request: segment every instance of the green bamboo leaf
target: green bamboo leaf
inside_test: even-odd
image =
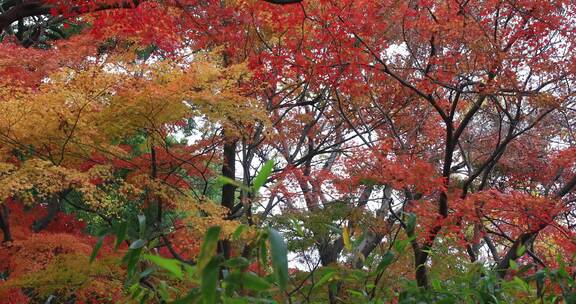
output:
[[[146,277],[153,273],[156,270],[152,267],[149,267],[147,268],[143,271],[140,273],[139,274],[139,278],[141,279]]]
[[[177,260],[164,258],[156,255],[144,255],[143,257],[151,262],[173,274],[177,278],[181,279],[183,278],[182,263]]]
[[[244,287],[251,290],[258,291],[268,290],[271,286],[269,282],[253,273],[249,272],[245,272],[243,276],[242,277],[242,281],[244,285]]]
[[[252,191],[252,189],[233,179],[223,176],[218,176],[216,179],[216,184],[219,185],[225,185],[229,184],[239,188],[245,191],[250,192]]]
[[[258,193],[259,189],[265,184],[268,178],[271,174],[274,164],[273,160],[268,160],[263,166],[254,179],[253,184],[253,193]]]
[[[288,276],[288,269],[287,250],[287,246],[279,232],[272,228],[268,228],[268,235],[270,243],[271,256],[272,260],[272,264],[274,271],[279,287],[283,290],[287,290]]]
[[[521,257],[522,256],[523,256],[526,251],[526,247],[525,245],[521,245],[517,248],[516,252],[517,256]]]
[[[122,242],[125,240],[127,228],[127,223],[128,222],[124,221],[117,226],[116,231],[116,235],[115,250],[117,250]]]
[[[514,270],[515,271],[519,269],[517,268],[519,268],[517,264],[514,260],[510,259],[509,263],[510,267],[510,269]]]
[[[238,240],[240,237],[243,231],[245,230],[246,226],[247,225],[241,224],[235,229],[235,230],[232,236],[232,240]]]
[[[400,240],[396,240],[394,243],[394,247],[397,252],[399,253],[403,253],[406,248],[409,244],[409,243],[413,241],[415,237],[413,236],[406,239]]]
[[[268,249],[266,243],[266,241],[263,237],[259,242],[259,255],[260,263],[263,265],[267,265],[268,261]],[[267,238],[267,233],[266,236]]]
[[[406,231],[411,232],[413,232],[416,226],[416,215],[413,213],[406,213],[406,218],[407,216],[406,223]]]
[[[146,217],[144,214],[140,214],[136,217],[138,217],[139,227],[139,235],[141,239],[143,239],[145,238],[146,226]]]
[[[432,283],[432,287],[435,289],[433,290],[440,291],[442,288],[440,281],[437,279],[433,279],[431,283]]]
[[[271,285],[269,282],[262,278],[251,272],[233,272],[225,279],[234,284],[238,285],[242,285],[244,288],[255,291],[262,291],[270,289]]]
[[[212,257],[202,269],[201,282],[201,291],[203,302],[205,304],[211,304],[216,303],[216,291],[218,279],[219,271],[219,259],[216,257]]]
[[[318,281],[314,286],[313,288],[321,287],[322,286],[333,278],[337,272],[335,269],[329,269]]]
[[[216,183],[220,185],[224,185],[229,184],[233,185],[237,187],[239,187],[242,185],[237,181],[235,180],[225,176],[218,176],[216,179]]]
[[[146,241],[142,239],[138,239],[130,244],[129,248],[132,249],[138,249],[143,247],[146,243]]]
[[[213,226],[208,229],[205,235],[204,239],[198,260],[197,266],[201,270],[207,265],[211,257],[213,257],[216,250],[221,228],[217,226]]]
[[[378,265],[376,271],[376,273],[381,273],[392,263],[394,259],[394,255],[391,251],[387,251],[382,257],[382,259]]]
[[[298,220],[294,219],[290,219],[290,220],[292,223],[292,225],[295,229],[298,236],[305,237],[305,234],[303,229],[302,226]]]
[[[225,267],[236,269],[243,269],[247,268],[250,264],[250,261],[243,257],[235,257],[237,258],[232,258],[225,261],[222,265]]]
[[[170,298],[170,296],[168,292],[168,286],[166,282],[162,280],[158,286],[157,291],[158,289],[158,293],[163,301],[163,302],[167,302]]]
[[[140,259],[140,255],[142,251],[142,248],[138,248],[136,249],[130,249],[123,259],[123,262],[126,263],[127,267],[128,276],[130,277],[134,275],[135,274],[137,270],[136,266],[138,262]]]
[[[97,255],[103,244],[103,243],[105,236],[104,234],[102,237],[101,235],[94,247],[90,257],[90,263],[92,263],[95,259]]]

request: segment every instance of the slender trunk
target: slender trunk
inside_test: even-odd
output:
[[[379,233],[368,232],[365,238],[359,246],[358,254],[356,256],[353,264],[356,269],[362,269],[364,266],[364,260],[359,255],[361,254],[366,259],[378,246],[382,242],[384,235]]]
[[[235,158],[237,143],[237,139],[227,140],[224,145],[223,152],[223,156],[222,175],[227,178],[234,180],[235,178]],[[231,184],[227,184],[222,187],[222,200],[221,202],[223,207],[227,208],[229,213],[233,211],[234,205],[235,195],[235,191],[236,187]],[[227,240],[221,240],[219,248],[219,253],[222,253],[226,259],[230,258],[230,242]]]
[[[56,216],[60,210],[60,194],[57,194],[52,197],[48,203],[48,213],[44,217],[34,221],[32,228],[35,233],[39,232],[46,228],[50,223]]]
[[[152,179],[156,179],[158,176],[157,160],[156,149],[154,145],[152,145],[151,148],[151,175]],[[156,221],[159,228],[161,228],[162,220],[162,202],[160,198],[156,195],[155,194],[155,199],[157,206],[157,214]]]
[[[516,239],[511,247],[497,265],[496,270],[501,278],[505,277],[510,267],[510,261],[515,261],[521,256],[519,253],[519,248],[522,246],[526,246],[526,243],[533,242],[540,232],[540,231],[548,226],[548,223],[541,223],[539,227],[535,230],[529,232],[523,233]],[[553,197],[555,199],[559,200],[572,191],[576,188],[576,174],[567,181],[564,186],[557,191]]]
[[[0,214],[0,229],[2,230],[3,234],[3,243],[8,243],[13,241],[10,229],[9,218],[9,209],[5,202],[4,204],[3,202]]]
[[[415,272],[417,283],[419,287],[428,288],[428,273],[426,264],[428,260],[430,250],[431,250],[434,244],[435,240],[442,228],[442,224],[437,224],[432,230],[426,242],[422,247],[414,247]],[[446,144],[446,148],[444,160],[443,171],[444,184],[447,189],[450,182],[450,173],[455,145],[455,141],[453,139],[453,130],[451,126],[447,126]],[[448,198],[446,192],[442,191],[439,197],[439,207],[438,211],[439,215],[439,219],[445,219],[448,215]],[[413,236],[413,231],[407,231],[409,236]]]
[[[342,238],[338,238],[336,241],[332,242],[328,239],[325,239],[319,242],[317,245],[320,256],[321,261],[321,265],[325,267],[337,262],[340,253],[344,247],[344,243]],[[341,285],[340,283],[337,283],[336,288],[329,288],[328,291],[329,299],[329,303],[332,304],[337,303],[337,296],[339,292]]]
[[[537,231],[525,233],[519,236],[517,240],[513,243],[512,247],[508,250],[507,254],[502,258],[497,266],[496,271],[500,278],[504,278],[506,275],[510,267],[511,261],[514,261],[520,257],[519,252],[519,248],[529,242],[534,240],[537,235],[539,230]]]
[[[428,274],[427,267],[426,263],[428,258],[428,255],[423,253],[423,251],[420,251],[420,253],[415,255],[416,273],[417,286],[427,288],[428,286]]]

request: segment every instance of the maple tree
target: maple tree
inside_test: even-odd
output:
[[[178,303],[245,301],[363,303],[473,302],[573,302],[576,296],[575,274],[576,102],[573,88],[576,75],[576,7],[572,0],[404,0],[299,1],[295,0],[168,0],[162,1],[0,0],[0,199],[0,228],[3,233],[0,292],[9,303],[59,301],[63,303],[141,302]]]

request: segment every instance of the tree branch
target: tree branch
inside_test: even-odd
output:
[[[27,1],[22,1],[7,9],[4,13],[0,14],[0,34],[13,23],[21,19],[28,17],[45,15],[49,15],[54,6],[47,4],[41,0],[31,0]],[[98,11],[111,9],[130,8],[135,8],[143,1],[137,0],[127,0],[112,4],[106,4],[104,3],[96,7],[93,11]],[[72,7],[69,12],[75,15],[81,15],[83,12],[80,7]]]

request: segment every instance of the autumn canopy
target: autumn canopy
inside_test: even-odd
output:
[[[576,303],[576,3],[572,0],[11,0],[0,1],[0,303]]]

